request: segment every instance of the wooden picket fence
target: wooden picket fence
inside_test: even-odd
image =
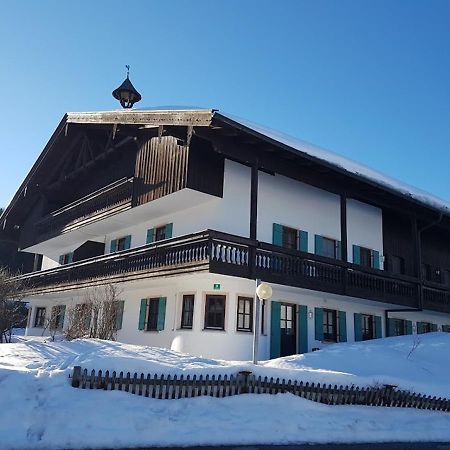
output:
[[[365,388],[320,384],[257,376],[245,370],[234,375],[186,375],[174,376],[134,374],[114,371],[92,371],[88,373],[87,369],[82,370],[80,366],[75,366],[72,378],[72,387],[88,389],[118,390],[156,399],[172,399],[189,398],[201,396],[225,397],[243,394],[270,394],[289,393],[312,401],[330,405],[357,405],[414,408],[450,412],[450,400],[412,393],[408,391],[397,390],[396,386],[386,385]]]

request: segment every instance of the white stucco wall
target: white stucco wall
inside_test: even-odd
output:
[[[162,347],[182,352],[208,357],[238,360],[250,360],[252,356],[252,333],[236,331],[237,311],[237,296],[253,297],[254,281],[210,274],[198,274],[161,279],[143,280],[119,285],[123,290],[120,297],[125,301],[122,329],[118,333],[117,339],[122,342]],[[307,321],[308,349],[321,348],[329,344],[315,340],[314,307],[334,309],[346,312],[347,332],[347,342],[354,342],[354,313],[360,313],[381,316],[383,335],[385,335],[384,318],[384,310],[392,306],[382,303],[277,285],[273,285],[274,290],[273,301],[304,305],[314,314]],[[167,297],[165,323],[164,331],[142,331],[138,329],[140,304],[141,298]],[[226,295],[226,309],[225,330],[204,330],[205,299],[207,294]],[[31,325],[33,325],[36,307],[41,306],[47,307],[47,314],[50,315],[51,307],[57,304],[65,304],[68,308],[82,302],[83,293],[73,291],[30,299],[32,308]],[[450,325],[448,315],[425,311],[409,313],[391,313],[390,316],[414,321],[424,321],[434,323],[439,326]],[[180,329],[182,294],[195,294],[193,330]],[[261,336],[260,343],[259,359],[268,359],[270,355],[270,304],[267,304],[265,319],[265,335]],[[27,331],[27,335],[42,335],[43,329],[30,327]],[[214,283],[220,283],[220,290],[213,290]],[[65,328],[68,325],[66,310]]]
[[[383,254],[383,239],[382,216],[382,210],[379,208],[351,199],[347,199],[347,223],[348,257],[350,262],[353,262],[353,244],[379,251],[381,257]],[[383,268],[383,258],[380,258],[380,268]]]
[[[272,243],[272,237],[273,223],[277,223],[294,228],[308,231],[308,251],[314,254],[314,235],[318,234],[333,239],[340,240],[340,201],[338,196],[333,194],[283,176],[277,175],[273,176],[260,171],[259,176],[258,205],[258,231],[257,236],[258,240]]]

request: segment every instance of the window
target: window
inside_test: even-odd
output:
[[[35,318],[34,327],[44,327],[45,319],[46,308],[44,307],[37,307],[36,309]]]
[[[437,331],[437,326],[433,326],[433,324],[428,322],[417,322],[417,333],[420,334],[429,333],[435,331],[435,328]]]
[[[283,230],[283,237],[282,246],[286,248],[296,250],[298,245],[297,230],[292,228],[286,227],[284,225]]]
[[[192,329],[193,325],[194,298],[194,295],[183,295],[182,305],[181,324],[181,328],[186,329]]]
[[[254,299],[250,297],[238,297],[237,314],[237,331],[246,331],[251,332],[253,328],[253,305]]]
[[[430,264],[424,263],[422,265],[422,276],[424,280],[431,281],[432,277],[432,272]]]
[[[115,330],[117,331],[122,329],[123,316],[124,308],[124,301],[114,301],[114,305],[115,325]]]
[[[337,310],[323,309],[323,340],[329,342],[337,342]]]
[[[290,304],[281,304],[280,308],[280,327],[282,331],[285,335],[291,335],[289,336],[295,335],[296,331],[295,326],[295,306]]]
[[[442,272],[441,277],[442,283],[448,286],[450,286],[450,270],[446,269],[443,269]]]
[[[167,300],[166,297],[158,297],[154,298],[146,298],[141,300],[141,303],[139,317],[139,325],[138,329],[145,331],[160,331],[164,330],[165,323],[166,303]]]
[[[225,330],[225,305],[226,297],[219,295],[206,295],[205,312],[205,329],[212,329]]]
[[[126,250],[130,248],[131,244],[131,235],[127,235],[127,236],[122,237],[111,241],[111,253],[114,252]]]
[[[340,241],[330,238],[325,237],[320,235],[315,235],[315,254],[326,257],[336,259],[341,259],[341,245]]]
[[[388,259],[388,268],[392,273],[397,274],[405,274],[405,261],[403,257],[395,255],[391,255]]]
[[[63,328],[65,313],[65,305],[58,305],[53,307],[52,306],[51,317],[51,329],[54,330],[62,330]]]
[[[362,336],[362,340],[370,340],[375,338],[374,316],[370,315],[362,314],[361,316]]]
[[[336,259],[336,240],[331,239],[323,237],[322,240],[322,256],[323,256]]]
[[[360,247],[360,262],[359,264],[364,267],[372,267],[371,249],[370,251],[370,249],[362,247]]]
[[[73,252],[59,256],[59,264],[63,265],[72,263],[73,261]]]
[[[173,228],[173,223],[170,223],[163,226],[161,226],[153,228],[147,230],[147,236],[146,243],[148,244],[154,242],[172,238]]]
[[[399,336],[406,335],[406,323],[404,319],[390,319],[393,320],[393,336]]]
[[[450,325],[442,325],[442,331],[445,332],[450,333]]]

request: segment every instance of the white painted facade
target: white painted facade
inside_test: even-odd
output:
[[[253,297],[255,286],[252,280],[205,273],[136,281],[121,284],[121,298],[125,301],[122,328],[116,337],[121,342],[158,346],[209,357],[240,360],[250,360],[252,353],[252,333],[236,331],[238,296]],[[173,223],[173,237],[210,229],[245,237],[249,237],[250,199],[250,168],[226,159],[225,166],[223,198],[218,198],[187,189],[100,221],[33,246],[30,251],[44,253],[43,270],[57,266],[60,255],[71,252],[88,239],[105,243],[105,253],[109,253],[111,240],[131,234],[131,248],[145,245],[148,229]],[[314,235],[318,235],[340,241],[340,200],[338,196],[315,187],[281,176],[259,172],[257,240],[271,243],[274,222],[308,232],[308,251],[314,254]],[[315,340],[314,308],[327,308],[346,312],[347,321],[347,341],[354,341],[354,314],[367,314],[382,317],[382,331],[385,336],[384,311],[393,305],[284,286],[274,285],[274,301],[306,306],[308,313],[307,327],[308,351],[323,347],[326,343]],[[349,198],[347,206],[348,246],[349,261],[352,262],[352,246],[356,245],[376,250],[382,255],[383,245],[382,210]],[[142,331],[138,329],[140,299],[153,297],[167,297],[164,331]],[[27,335],[41,335],[43,329],[33,327],[36,307],[46,307],[49,315],[51,306],[63,303],[68,308],[83,301],[83,291],[68,291],[60,293],[30,298],[32,308]],[[208,294],[226,295],[225,331],[204,329],[205,299]],[[182,294],[195,294],[193,329],[180,329]],[[431,322],[440,325],[449,325],[445,314],[422,312],[418,313],[392,313],[390,317]],[[270,304],[266,304],[264,333],[261,337],[259,359],[270,358]],[[213,290],[214,283],[220,283],[220,290]]]

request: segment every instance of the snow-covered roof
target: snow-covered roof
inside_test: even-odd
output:
[[[328,150],[283,133],[235,116],[230,114],[220,113],[220,115],[231,120],[272,140],[280,143],[300,152],[323,161],[374,183],[390,189],[419,202],[450,215],[450,202],[444,200],[423,190],[397,180],[369,167]]]

